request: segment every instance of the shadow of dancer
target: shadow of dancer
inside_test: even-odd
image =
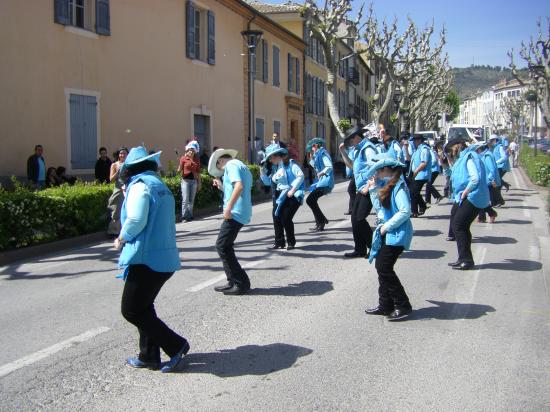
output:
[[[282,286],[266,288],[257,288],[251,289],[248,295],[251,296],[257,295],[258,296],[287,296],[291,297],[312,296],[320,296],[333,290],[333,283],[329,281],[306,281],[296,284],[290,284],[287,286]]]
[[[177,372],[186,373],[195,373],[212,374],[223,378],[250,375],[265,375],[292,367],[300,357],[309,356],[314,350],[298,346],[281,343],[275,343],[266,345],[250,345],[240,346],[234,349],[223,349],[215,352],[205,353],[192,353],[186,356],[178,368]]]
[[[497,311],[493,307],[488,305],[459,303],[457,302],[447,302],[431,300],[425,300],[428,302],[436,306],[427,307],[414,310],[408,318],[408,321],[414,320],[431,319],[448,320],[471,319],[477,319],[488,314],[489,312],[493,312]]]

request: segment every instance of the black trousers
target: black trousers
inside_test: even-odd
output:
[[[370,195],[365,195],[359,192],[356,195],[354,205],[353,204],[351,219],[354,243],[354,249],[357,253],[366,254],[367,248],[371,248],[372,242],[373,232],[367,220],[367,218],[373,207]]]
[[[423,186],[427,183],[427,179],[420,180],[411,180],[410,183],[411,207],[411,211],[413,214],[424,213],[426,209],[426,204],[424,200],[421,195]]]
[[[384,237],[383,244],[378,253],[375,260],[375,267],[378,273],[379,289],[379,306],[385,310],[391,310],[399,308],[412,308],[409,299],[401,283],[394,270],[394,266],[399,256],[405,249],[401,246],[396,246],[386,245]]]
[[[501,179],[501,186],[507,188],[511,187],[510,186],[510,184],[503,179],[503,177],[507,172],[503,169],[498,169],[499,174]]]
[[[488,186],[489,189],[490,197],[490,206],[484,209],[481,209],[478,215],[478,219],[483,221],[486,220],[486,216],[487,214],[491,217],[495,217],[497,216],[497,212],[491,207],[495,205],[499,202],[496,202],[496,193],[498,188],[491,185]]]
[[[182,349],[186,340],[174,332],[161,320],[157,316],[154,305],[154,301],[165,282],[172,276],[173,272],[164,273],[154,271],[145,265],[130,265],[128,275],[125,282],[121,303],[121,312],[124,318],[138,328],[139,336],[139,359],[145,362],[155,362],[160,363],[160,347],[168,356],[173,357]]]
[[[326,194],[325,188],[317,188],[309,194],[306,200],[307,205],[309,206],[312,211],[314,215],[315,220],[317,224],[324,224],[327,220],[325,216],[321,210],[318,204],[318,199]]]
[[[247,274],[238,261],[234,251],[234,243],[239,232],[243,225],[235,220],[231,219],[229,220],[224,220],[220,228],[216,244],[216,249],[222,261],[224,270],[225,271],[228,283],[234,284],[243,289],[250,289],[250,281]]]
[[[356,195],[356,186],[354,177],[352,176],[350,179],[347,190],[349,197],[348,209],[348,213],[352,213],[354,203]]]
[[[459,203],[454,203],[451,212],[451,230],[456,240],[458,253],[458,262],[474,263],[471,247],[472,237],[470,227],[475,218],[478,214],[480,209],[474,206],[469,200],[465,199],[459,207]]]
[[[279,212],[279,216],[275,216],[276,204],[273,210],[272,215],[274,224],[275,238],[275,244],[282,246],[286,245],[285,238],[285,232],[286,234],[286,240],[290,246],[294,246],[296,242],[293,219],[300,205],[299,201],[294,197],[290,198],[287,198],[281,207]]]
[[[431,200],[432,194],[436,199],[441,198],[441,194],[438,191],[433,185],[435,181],[439,174],[439,172],[432,172],[431,179],[427,182],[425,192],[425,198],[424,198],[426,203],[431,203]]]

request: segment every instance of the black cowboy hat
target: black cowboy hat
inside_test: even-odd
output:
[[[352,138],[359,135],[359,136],[363,137],[363,131],[364,125],[360,124],[358,124],[347,130],[344,140],[345,143],[349,141]]]

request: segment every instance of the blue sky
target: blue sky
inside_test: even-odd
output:
[[[422,0],[373,0],[374,10],[378,18],[387,17],[390,21],[395,15],[401,23],[405,23],[408,14],[417,24],[423,26],[434,20],[437,28],[441,28],[444,24],[447,30],[447,41],[446,50],[449,55],[451,67],[467,67],[473,63],[477,65],[508,66],[509,59],[506,53],[509,49],[519,50],[522,40],[528,42],[530,35],[536,36],[536,22],[538,17],[542,17],[543,28],[548,27],[544,16],[550,16],[550,1],[545,0]],[[354,8],[358,9],[364,2],[366,11],[369,1],[353,0]],[[285,0],[262,0],[267,3],[285,3]],[[520,66],[521,60],[516,56],[516,63]],[[318,4],[323,5],[325,0],[317,0]],[[301,4],[301,0],[294,0]]]

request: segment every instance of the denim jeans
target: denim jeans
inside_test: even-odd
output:
[[[198,184],[197,180],[191,179],[181,179],[182,206],[181,211],[181,215],[182,219],[188,219],[193,217],[193,206],[197,190]]]

